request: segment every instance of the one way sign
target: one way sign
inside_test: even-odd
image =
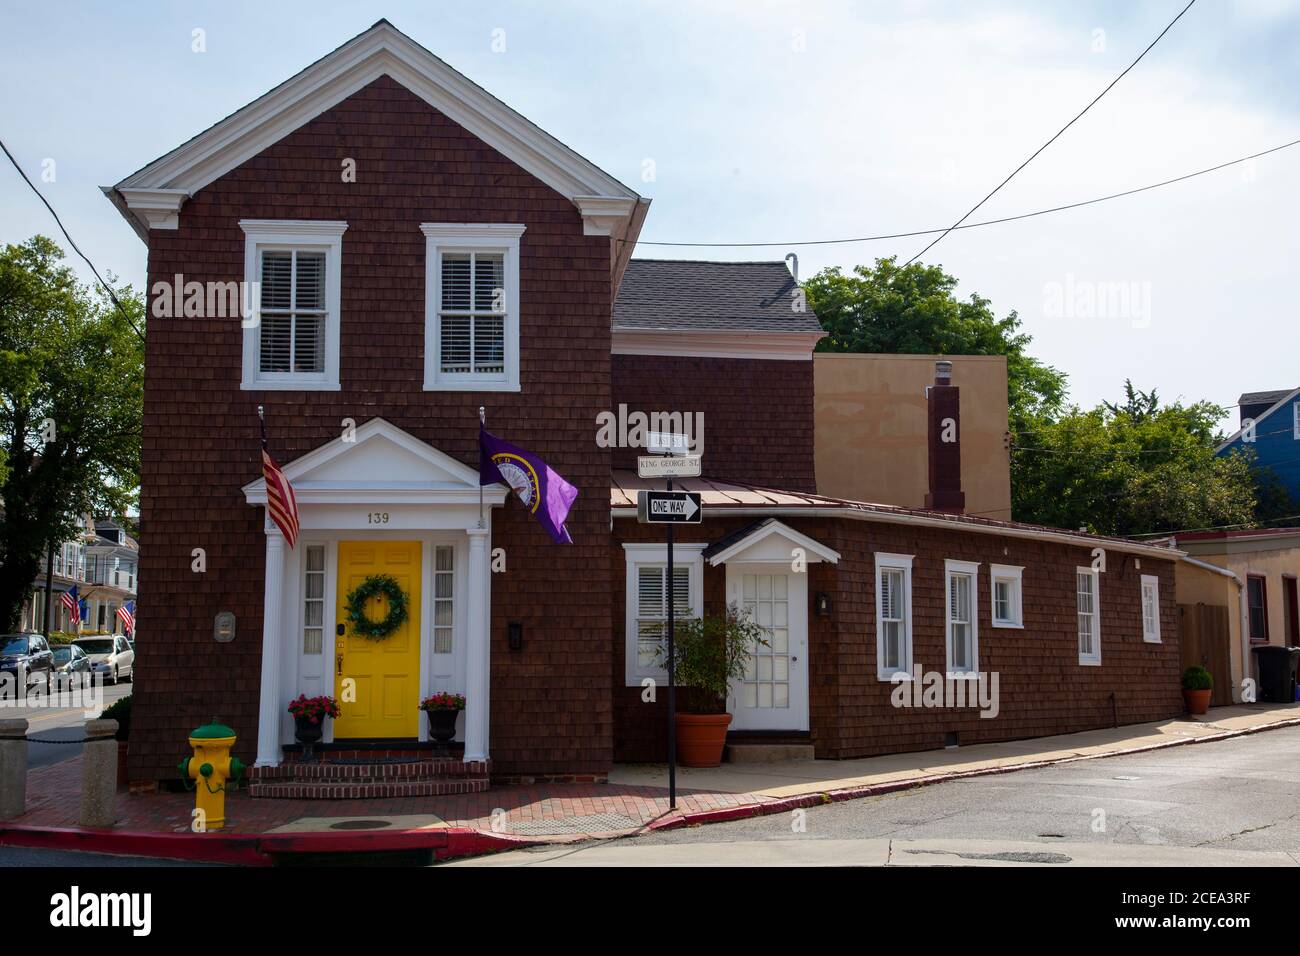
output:
[[[638,519],[640,523],[702,523],[701,497],[699,493],[680,491],[638,491]]]

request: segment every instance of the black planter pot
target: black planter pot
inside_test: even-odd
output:
[[[309,718],[295,716],[295,738],[302,746],[302,754],[301,761],[306,762],[313,762],[315,758],[313,749],[315,744],[319,742],[323,736],[324,718],[313,724]]]
[[[430,738],[445,748],[455,736],[457,719],[460,711],[456,710],[428,710],[427,715]]]

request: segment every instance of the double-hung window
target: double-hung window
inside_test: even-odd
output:
[[[1142,634],[1144,642],[1151,643],[1161,643],[1160,619],[1159,580],[1157,576],[1143,574],[1141,579]]]
[[[912,629],[911,592],[912,556],[877,552],[875,556],[876,586],[877,677],[881,680],[889,680],[896,674],[910,675],[912,667]]]
[[[245,234],[245,286],[240,297],[244,332],[242,389],[338,390],[339,386],[340,282],[342,236],[348,225],[344,222],[317,221],[241,220],[240,225]]]
[[[1076,569],[1076,613],[1079,661],[1080,665],[1097,665],[1101,664],[1099,574],[1094,568],[1080,568]]]
[[[627,567],[626,586],[626,624],[625,677],[627,686],[639,686],[644,679],[666,680],[663,655],[668,614],[668,576],[665,545],[659,544],[624,544]],[[705,545],[678,545],[674,545],[673,591],[674,618],[678,620],[696,618],[702,615],[703,553]]]
[[[978,622],[977,587],[978,563],[945,560],[946,593],[946,654],[947,674],[951,676],[975,675],[978,671]]]
[[[520,386],[519,351],[519,244],[525,226],[516,224],[426,224],[420,226],[426,238],[426,289],[425,388],[429,390],[518,391]]]
[[[1269,642],[1269,635],[1266,590],[1266,578],[1258,575],[1247,575],[1247,592],[1249,637],[1252,642],[1265,643]]]
[[[991,623],[994,628],[1020,628],[1024,627],[1022,594],[1023,568],[1018,566],[1007,566],[994,564],[990,566],[991,596]]]

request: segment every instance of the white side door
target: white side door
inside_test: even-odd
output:
[[[732,730],[809,730],[808,677],[807,574],[792,572],[789,564],[740,563],[727,565],[727,601],[737,605],[765,630],[767,645],[756,648],[743,677],[732,683],[727,708],[734,715]]]

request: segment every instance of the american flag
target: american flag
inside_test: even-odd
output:
[[[130,601],[119,607],[116,613],[118,618],[122,621],[125,631],[129,634],[133,633],[135,616],[134,614],[135,606],[135,601]]]
[[[294,548],[299,531],[299,517],[294,492],[292,486],[267,450],[264,418],[261,422],[263,475],[265,480],[267,495],[267,513],[281,530],[290,548]],[[259,405],[259,418],[263,410]]]
[[[61,603],[68,612],[70,624],[79,625],[82,619],[81,610],[81,604],[78,598],[78,590],[75,585],[61,595]]]

